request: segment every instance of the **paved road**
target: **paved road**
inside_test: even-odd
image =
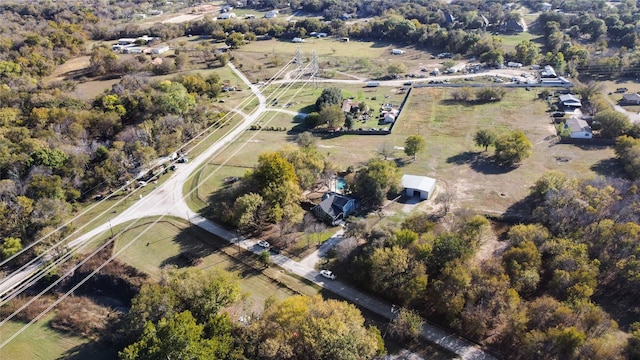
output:
[[[149,216],[168,215],[189,219],[191,223],[217,236],[252,252],[259,253],[263,250],[254,239],[245,239],[194,212],[187,206],[182,193],[183,185],[191,173],[227,144],[236,138],[267,109],[266,100],[257,87],[251,84],[242,73],[229,62],[228,66],[249,86],[260,102],[259,106],[236,127],[203,153],[186,164],[181,164],[178,170],[166,181],[155,190],[106,223],[72,241],[69,246],[76,246],[102,233],[108,231],[110,227]],[[389,319],[393,316],[390,305],[355,289],[337,280],[330,280],[323,277],[315,270],[315,265],[325,253],[343,237],[341,230],[305,260],[298,262],[279,254],[272,255],[272,261],[284,269],[315,283],[354,303]],[[474,344],[432,325],[424,323],[423,332],[424,338],[455,353],[463,359],[484,360],[494,359]],[[22,276],[28,276],[26,272],[22,274],[14,274],[17,280]],[[8,279],[7,283],[11,283],[12,279]]]

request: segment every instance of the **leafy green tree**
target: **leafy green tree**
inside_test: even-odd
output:
[[[475,94],[477,100],[481,102],[485,102],[498,101],[502,100],[507,91],[503,88],[493,87],[484,87],[477,90]]]
[[[428,264],[431,273],[436,273],[440,271],[447,262],[457,259],[465,259],[473,253],[473,250],[470,246],[460,235],[446,233],[437,237],[434,242],[431,257]]]
[[[502,261],[506,272],[510,277],[512,285],[517,291],[522,292],[531,293],[537,289],[540,278],[541,255],[536,246],[532,241],[523,241],[506,251],[503,255]]]
[[[615,148],[615,154],[622,165],[628,177],[634,179],[640,178],[640,139],[635,139],[628,136],[624,135],[617,138]]]
[[[278,152],[272,152],[259,155],[258,162],[252,176],[254,183],[262,190],[258,191],[269,204],[279,204],[281,207],[294,202],[298,200],[298,197],[301,192],[298,182],[298,178],[295,171],[295,167],[290,163],[282,153]]]
[[[631,123],[628,117],[624,114],[618,112],[614,110],[606,110],[596,113],[593,119],[593,123],[598,122],[602,128],[601,131],[601,136],[607,138],[615,139],[619,136],[624,134],[631,129]]]
[[[243,45],[245,44],[244,34],[243,34],[239,32],[234,32],[228,35],[225,41],[226,45],[227,45],[233,49],[237,49]]]
[[[321,94],[316,101],[316,110],[319,112],[326,107],[334,105],[341,105],[343,100],[342,89],[335,87],[331,87],[323,90]]]
[[[34,165],[40,165],[49,167],[54,170],[57,170],[64,166],[69,158],[67,154],[63,151],[59,149],[41,148],[43,149],[36,150],[31,156]]]
[[[395,76],[399,74],[406,73],[407,71],[407,66],[403,63],[392,63],[387,66],[387,71],[390,75]]]
[[[197,324],[195,319],[188,310],[162,319],[156,324],[150,321],[145,324],[142,336],[139,340],[128,346],[118,354],[122,360],[144,359],[152,360],[165,359],[223,359],[216,354],[217,343],[213,340],[203,338],[204,326]]]
[[[513,132],[501,135],[494,141],[495,151],[495,157],[499,164],[508,165],[518,164],[530,156],[533,145],[523,132],[519,131],[513,131]]]
[[[308,132],[310,131],[306,131],[304,132],[299,134],[296,138],[296,143],[301,146],[306,148],[307,147],[313,147],[314,145],[316,140],[313,134],[314,133]]]
[[[539,49],[539,45],[534,43],[529,40],[525,40],[515,46],[516,54],[516,60],[524,65],[529,65],[537,63],[541,56]]]
[[[320,111],[319,116],[320,114],[321,123],[325,123],[330,128],[334,128],[344,123],[345,115],[340,105],[325,105]]]
[[[234,217],[236,225],[241,232],[248,232],[258,230],[262,228],[264,217],[263,211],[264,201],[261,195],[253,193],[248,193],[236,199],[234,206]]]
[[[485,152],[487,151],[489,146],[493,144],[496,138],[496,137],[495,133],[490,130],[482,129],[477,131],[474,137],[474,141],[477,146],[480,146],[485,148]]]
[[[369,260],[371,264],[370,283],[373,290],[380,294],[384,294],[389,297],[395,299],[408,303],[422,295],[426,289],[427,281],[424,265],[417,261],[409,250],[398,246],[394,246],[390,248],[379,248],[375,249]]]
[[[259,258],[260,262],[267,267],[271,265],[272,262],[271,257],[270,251],[266,250],[260,253]]]
[[[195,97],[187,92],[186,88],[180,82],[173,82],[166,80],[159,84],[158,89],[161,93],[157,103],[162,112],[170,114],[184,114],[194,108],[196,104]]]
[[[318,126],[322,123],[321,115],[317,112],[310,112],[305,118],[305,127],[309,129],[312,129]]]
[[[22,250],[23,246],[22,247],[21,239],[12,237],[7,237],[2,240],[2,244],[0,246],[0,259],[6,259],[12,256]]]
[[[249,358],[276,359],[305,359],[312,360],[335,359],[371,359],[379,350],[381,337],[379,332],[368,330],[364,324],[364,319],[356,307],[345,302],[334,300],[324,300],[319,296],[310,297],[302,296],[292,296],[279,303],[272,305],[265,310],[262,317],[249,326],[247,333],[253,340],[246,349]]]
[[[426,141],[424,137],[419,135],[410,135],[405,141],[404,147],[404,151],[407,156],[413,156],[413,160],[416,160],[417,153],[423,151],[426,147]]]
[[[422,332],[424,321],[418,313],[412,310],[401,308],[391,322],[390,327],[391,332],[397,336],[406,340],[417,340]]]
[[[354,192],[375,206],[382,204],[388,191],[398,191],[400,177],[396,166],[394,162],[390,162],[379,159],[371,159],[364,168],[357,172],[354,187]]]
[[[113,51],[105,46],[99,46],[92,50],[89,62],[91,71],[96,75],[103,75],[111,72],[115,70],[117,63],[118,59],[118,55]]]

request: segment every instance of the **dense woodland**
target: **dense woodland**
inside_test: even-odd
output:
[[[531,31],[543,36],[542,48],[526,40],[512,53],[505,52],[497,32],[506,21],[521,19],[518,12],[504,8],[506,1],[458,1],[450,4],[428,1],[290,1],[291,8],[322,14],[328,22],[310,18],[293,24],[280,20],[214,21],[211,17],[189,24],[156,24],[147,29],[124,21],[139,9],[162,8],[167,2],[99,1],[0,4],[0,255],[4,260],[63,223],[83,201],[123,186],[157,158],[169,155],[207,127],[218,126],[224,110],[214,101],[222,89],[217,76],[181,75],[159,82],[150,75],[170,73],[188,66],[190,56],[182,52],[156,66],[145,56],[122,59],[105,47],[87,48],[90,41],[149,35],[168,40],[188,34],[210,36],[235,48],[264,34],[281,37],[305,36],[314,31],[362,39],[403,41],[409,45],[446,50],[459,56],[475,56],[491,66],[511,59],[526,64],[551,64],[562,74],[599,77],[640,76],[640,57],[637,26],[640,19],[639,2],[625,1],[612,8],[603,1],[551,1],[561,12],[542,12]],[[368,229],[362,222],[350,221],[345,241],[335,251],[334,267],[348,267],[353,281],[384,298],[444,324],[510,358],[605,359],[640,358],[640,311],[636,298],[640,288],[639,164],[640,142],[637,130],[622,121],[614,151],[627,178],[571,179],[558,172],[542,175],[527,198],[513,206],[528,210],[532,215],[503,235],[509,246],[499,257],[479,260],[476,254],[492,224],[487,218],[469,211],[431,215],[417,214],[396,227]],[[237,280],[226,274],[168,270],[158,284],[124,274],[116,275],[124,283],[131,308],[127,315],[113,314],[95,305],[102,327],[79,326],[83,320],[70,320],[73,308],[60,309],[59,328],[103,338],[120,351],[120,358],[259,358],[286,359],[369,358],[383,351],[380,332],[366,325],[356,308],[342,302],[302,297],[266,304],[264,312],[241,324],[221,310],[240,301]],[[253,172],[214,196],[218,202],[211,215],[250,234],[275,225],[283,238],[305,223],[301,194],[338,170],[317,151],[308,135],[302,135],[298,145],[260,156]],[[398,172],[393,162],[377,157],[347,172],[348,190],[362,198],[366,209],[374,209],[398,192]],[[90,67],[81,75],[86,78],[122,77],[120,83],[88,102],[71,97],[75,81],[43,82],[61,63],[80,55],[90,56]],[[199,48],[208,64],[223,65],[229,58],[216,53],[213,45]],[[38,253],[73,230],[67,227],[31,251]],[[263,9],[286,6],[285,2],[272,0],[246,4]],[[411,327],[411,316],[397,316],[395,328]],[[536,2],[524,1],[515,6],[538,7]],[[90,309],[89,299],[73,303]],[[349,21],[341,20],[343,14],[354,15]],[[606,109],[596,107],[604,120]]]

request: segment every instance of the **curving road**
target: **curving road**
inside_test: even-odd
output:
[[[261,253],[264,249],[258,246],[256,240],[243,238],[194,212],[188,207],[183,195],[183,186],[190,174],[226,145],[233,141],[268,109],[266,99],[255,85],[251,84],[247,78],[230,63],[227,64],[249,87],[259,100],[259,106],[231,131],[200,155],[189,162],[180,166],[169,179],[114,218],[71,242],[70,247],[77,246],[108,230],[113,226],[149,216],[169,215],[187,219],[193,224],[217,236],[255,253]],[[327,280],[315,270],[315,266],[328,250],[343,238],[341,230],[321,246],[319,250],[303,260],[298,262],[279,254],[272,254],[272,261],[286,270],[315,283],[354,303],[386,318],[391,319],[393,315],[390,304],[385,303],[337,280]],[[480,349],[477,345],[454,334],[433,325],[424,323],[422,335],[425,339],[457,354],[461,359],[476,360],[491,360],[495,358]],[[38,266],[13,275],[11,279],[4,279],[0,291],[0,296],[10,289],[11,285],[19,282],[37,270]]]

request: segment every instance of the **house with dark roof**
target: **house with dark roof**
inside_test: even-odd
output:
[[[582,105],[580,99],[571,94],[564,94],[559,96],[559,102],[563,109],[565,113],[581,113],[578,110],[580,109]]]
[[[506,33],[520,33],[524,31],[524,28],[521,23],[518,22],[514,20],[507,20],[502,26],[502,31]]]
[[[319,219],[331,225],[335,225],[340,221],[345,219],[356,211],[359,206],[359,202],[354,198],[333,192],[327,192],[322,196],[322,201],[311,209],[312,213]]]

